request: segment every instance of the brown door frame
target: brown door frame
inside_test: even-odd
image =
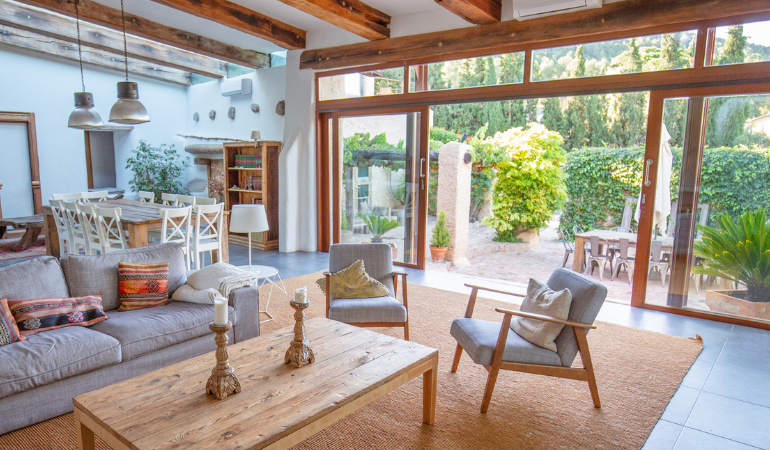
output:
[[[421,159],[420,169],[425,176],[425,188],[418,191],[417,225],[419,229],[417,244],[417,264],[394,262],[394,265],[424,269],[425,265],[425,251],[427,239],[427,230],[428,170],[427,163],[429,156],[429,123],[430,107],[426,105],[369,109],[360,109],[317,114],[318,137],[317,141],[318,149],[316,153],[317,161],[318,238],[319,251],[327,252],[330,244],[340,242],[340,221],[341,207],[339,198],[340,190],[340,156],[339,122],[340,118],[349,117],[387,115],[411,113],[420,113],[419,135],[419,151],[415,157]],[[332,215],[331,220],[328,212],[331,206]],[[326,175],[331,171],[331,179]],[[330,189],[332,195],[329,201]]]
[[[0,123],[21,123],[26,124],[29,156],[32,196],[33,194],[33,207],[35,215],[43,212],[42,207],[42,201],[38,153],[35,120],[35,113],[9,112],[4,112],[0,111]]]
[[[762,83],[660,90],[650,91],[647,134],[644,161],[653,161],[649,167],[648,186],[643,178],[641,193],[646,198],[654,199],[657,180],[657,169],[664,101],[668,99],[760,94],[770,94],[770,81]],[[722,322],[766,329],[770,330],[770,323],[743,317],[681,308],[674,306],[660,306],[646,303],[647,273],[650,259],[641,257],[636,259],[631,305],[636,307]],[[640,215],[636,250],[638,255],[649,255],[653,223],[654,200],[645,202],[640,207]],[[702,153],[707,115],[707,102],[704,101],[702,119],[693,128],[689,122],[687,126],[689,144],[699,146],[695,150]],[[691,164],[686,168],[690,176],[684,177],[697,185],[683,186],[697,195],[699,184],[700,161],[696,159],[697,164]],[[669,292],[679,295],[686,292],[686,287],[672,285],[675,281],[681,284],[689,281],[689,276],[680,276],[670,282]],[[698,120],[699,114],[688,114],[688,119]],[[697,130],[700,136],[693,136],[692,130]],[[689,249],[690,243],[685,245]]]

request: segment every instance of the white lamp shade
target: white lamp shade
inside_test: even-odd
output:
[[[260,131],[252,131],[251,135],[251,139],[257,141],[261,139],[261,135]]]
[[[261,232],[269,230],[269,227],[266,215],[266,211],[264,205],[258,204],[242,204],[240,205],[233,205],[231,210],[229,231],[236,233],[244,233]]]

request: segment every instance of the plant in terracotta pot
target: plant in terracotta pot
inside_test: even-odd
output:
[[[444,211],[441,211],[438,216],[436,224],[433,229],[433,232],[430,244],[431,259],[435,262],[443,262],[445,258],[447,251],[451,241],[450,233],[446,225],[446,217]]]
[[[703,259],[703,265],[692,267],[692,273],[713,276],[744,285],[747,289],[716,291],[706,291],[706,303],[712,310],[739,315],[764,318],[770,318],[770,228],[766,222],[767,218],[765,211],[760,208],[755,211],[747,211],[738,217],[737,222],[727,215],[721,215],[717,220],[719,227],[697,226],[703,236],[694,243],[694,254]]]
[[[381,243],[383,235],[392,230],[398,227],[398,221],[372,214],[364,215],[358,212],[358,217],[361,218],[369,229],[372,236],[371,242],[376,243]]]

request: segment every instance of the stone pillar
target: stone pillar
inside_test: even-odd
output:
[[[456,267],[466,267],[470,265],[467,256],[469,225],[471,174],[472,165],[470,159],[470,153],[472,149],[469,145],[451,141],[439,149],[439,170],[437,200],[437,215],[443,210],[446,216],[446,223],[450,232],[451,242],[446,258]]]

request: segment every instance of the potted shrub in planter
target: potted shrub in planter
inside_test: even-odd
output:
[[[390,245],[392,252],[392,259],[395,261],[397,259],[398,255],[398,249],[395,243],[391,242],[387,243]]]
[[[722,215],[717,220],[720,228],[697,226],[702,233],[702,237],[694,243],[694,254],[704,260],[703,265],[692,267],[692,273],[713,276],[744,285],[747,289],[706,291],[706,303],[712,311],[757,318],[770,319],[770,228],[766,222],[767,218],[764,210],[760,208],[756,211],[747,211],[739,217],[736,224],[728,215]]]
[[[446,217],[443,210],[439,214],[436,225],[434,226],[430,246],[431,257],[434,262],[443,262],[445,258],[447,251],[451,241],[450,237],[450,233],[446,225]]]
[[[358,215],[364,222],[369,229],[372,236],[371,243],[381,243],[383,235],[392,230],[398,227],[398,221],[372,214],[364,215],[358,212]]]

